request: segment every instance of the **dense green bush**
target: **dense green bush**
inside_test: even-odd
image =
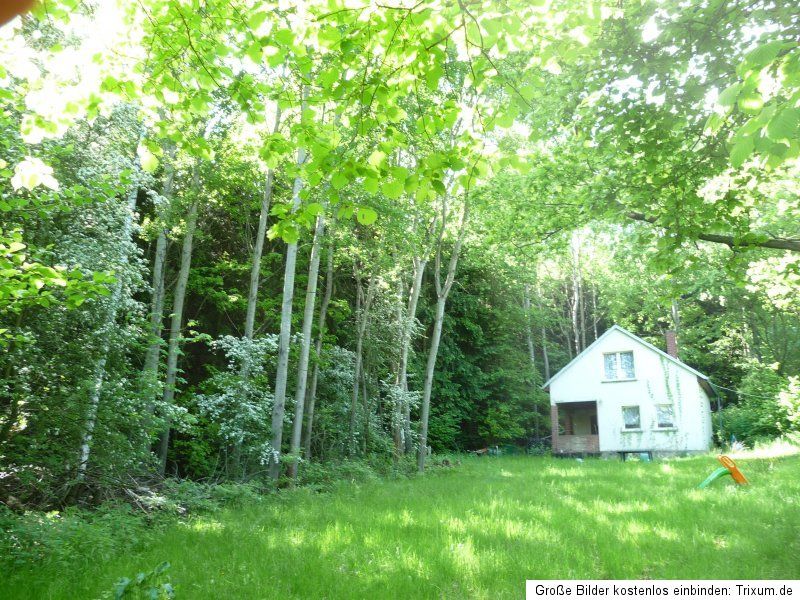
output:
[[[800,395],[795,377],[787,379],[779,374],[776,369],[754,362],[749,367],[740,387],[740,402],[725,407],[722,412],[715,415],[715,427],[720,442],[726,444],[735,439],[750,446],[759,441],[767,441],[788,434],[797,433],[800,428],[800,422],[797,418]]]
[[[143,541],[153,529],[147,527],[148,518],[144,512],[134,512],[130,505],[104,504],[94,510],[70,508],[62,512],[28,512],[16,514],[0,504],[0,570],[28,566],[32,567],[44,563],[51,565],[75,565],[77,560],[87,565],[96,561],[105,561],[124,548],[134,546]]]

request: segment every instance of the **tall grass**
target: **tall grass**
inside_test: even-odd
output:
[[[460,467],[413,479],[345,487],[324,495],[299,490],[247,506],[175,524],[142,549],[76,570],[43,567],[6,576],[0,590],[2,598],[96,598],[111,588],[120,575],[132,576],[168,560],[177,598],[517,598],[523,596],[525,579],[560,578],[677,578],[751,579],[800,577],[800,456],[738,461],[752,485],[738,488],[727,478],[702,491],[695,488],[717,464],[712,456],[648,463],[520,457],[466,459]]]

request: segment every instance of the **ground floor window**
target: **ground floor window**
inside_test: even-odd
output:
[[[673,405],[669,404],[663,404],[661,405],[657,405],[657,427],[664,428],[674,427],[674,416]]]
[[[622,408],[623,420],[625,429],[638,429],[641,427],[640,418],[640,411],[639,406],[626,406]]]

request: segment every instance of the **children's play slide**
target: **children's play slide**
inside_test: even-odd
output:
[[[731,458],[725,455],[721,455],[717,458],[723,466],[717,469],[708,476],[698,487],[699,489],[703,489],[707,487],[713,482],[723,476],[730,475],[737,484],[744,485],[750,483],[739,469]]]

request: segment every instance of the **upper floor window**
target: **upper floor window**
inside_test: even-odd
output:
[[[616,380],[635,379],[633,352],[631,351],[620,352],[604,353],[604,368],[606,380]]]

